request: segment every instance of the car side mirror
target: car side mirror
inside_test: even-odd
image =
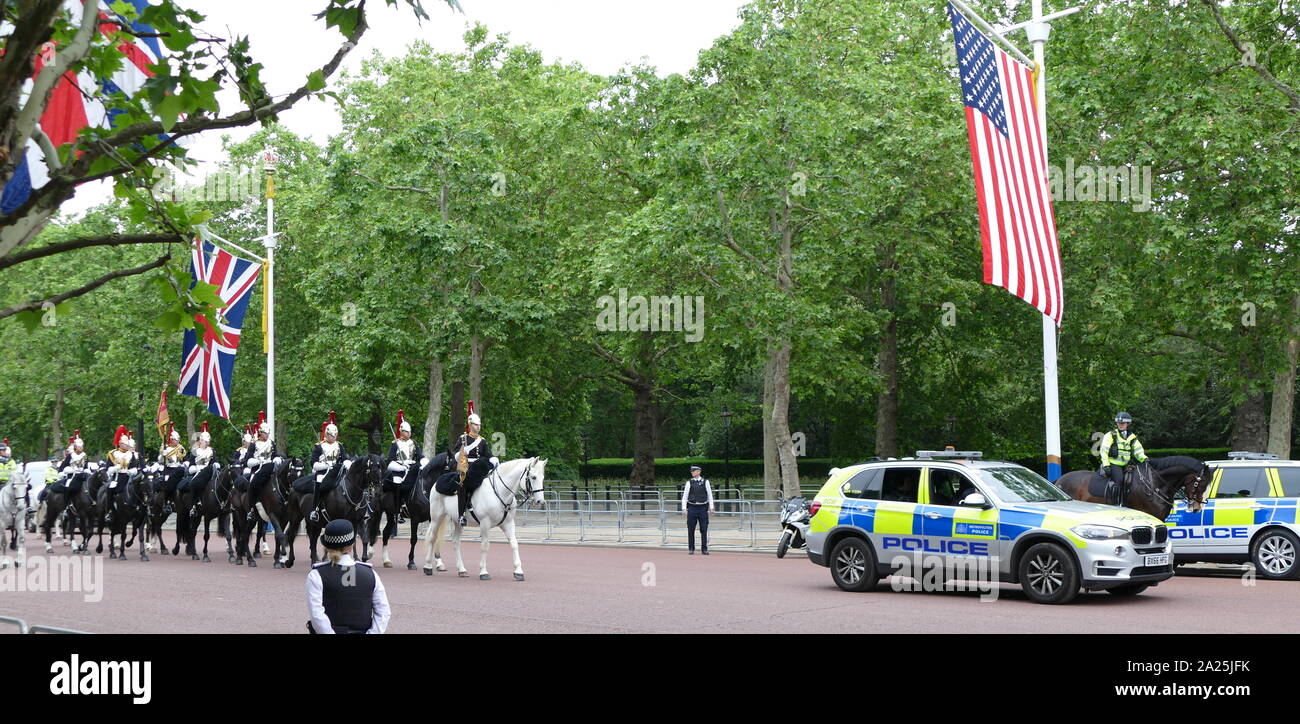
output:
[[[980,493],[970,493],[961,501],[960,505],[963,506],[985,508],[991,507],[984,495]]]

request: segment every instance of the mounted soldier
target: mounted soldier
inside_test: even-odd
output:
[[[449,460],[455,460],[456,470],[459,474],[461,482],[458,486],[459,518],[460,525],[465,525],[465,513],[470,510],[469,503],[474,490],[467,490],[464,481],[470,464],[482,458],[490,459],[494,468],[500,462],[493,455],[488,442],[481,434],[481,419],[474,411],[472,399],[468,404],[468,414],[466,432],[458,437],[450,452]]]
[[[248,451],[251,444],[255,438],[253,434],[253,425],[245,425],[241,445],[231,456],[232,465],[236,467],[244,465],[247,461]]]
[[[276,453],[276,446],[270,435],[270,426],[266,421],[264,412],[259,412],[259,419],[254,430],[256,437],[245,449],[244,460],[244,475],[248,480],[248,488],[249,500],[256,500],[260,497],[261,489],[270,478],[281,459]],[[256,515],[256,511],[250,507],[246,518],[251,521]]]
[[[314,446],[311,459],[311,465],[314,477],[312,488],[314,509],[308,518],[313,521],[318,521],[324,508],[324,499],[336,485],[339,473],[345,467],[348,457],[345,449],[338,440],[338,430],[334,411],[330,411],[328,420],[322,424],[320,441]]]
[[[62,457],[53,462],[51,468],[57,475],[41,492],[38,497],[38,502],[44,502],[51,492],[66,493],[69,500],[78,493],[88,474],[88,457],[84,450],[84,442],[81,438],[79,428],[72,435]]]
[[[1110,479],[1107,498],[1115,505],[1123,505],[1127,497],[1126,472],[1132,462],[1147,463],[1147,457],[1140,441],[1129,429],[1134,419],[1126,412],[1119,412],[1115,418],[1115,428],[1104,435],[1100,444],[1101,466],[1100,473]]]
[[[398,513],[397,524],[404,523],[409,513],[405,504],[416,481],[419,469],[427,463],[427,459],[423,459],[421,447],[411,438],[411,425],[404,419],[404,411],[399,409],[397,416],[397,436],[391,444],[385,459],[387,466],[383,481],[382,492],[396,492],[401,503]]]
[[[197,515],[197,509],[208,483],[222,467],[215,457],[215,451],[211,446],[211,438],[207,421],[204,421],[194,443],[194,447],[185,459],[186,476],[178,489],[191,493],[191,500],[195,501],[191,507],[190,513],[191,517]],[[208,475],[202,474],[209,465],[212,469]]]
[[[169,422],[168,427],[168,435],[160,450],[158,461],[164,471],[163,479],[164,505],[163,514],[168,516],[172,512],[177,488],[186,471],[187,453],[185,448],[181,443],[181,437],[179,431],[175,430],[173,424]]]
[[[112,523],[111,507],[114,499],[125,486],[132,474],[140,472],[141,465],[140,456],[135,450],[135,444],[133,439],[125,425],[119,425],[115,433],[114,448],[107,453],[106,458],[109,465],[106,476],[105,497],[100,508],[105,511],[105,522]]]

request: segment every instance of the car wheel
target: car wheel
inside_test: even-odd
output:
[[[875,587],[879,579],[875,557],[865,541],[856,537],[849,537],[837,542],[830,555],[830,566],[832,577],[837,586],[843,590],[851,592],[865,592]]]
[[[1105,589],[1110,594],[1121,597],[1130,597],[1138,595],[1150,587],[1150,584],[1129,584]]]
[[[1070,602],[1078,595],[1080,584],[1079,570],[1071,555],[1059,545],[1054,543],[1038,543],[1029,548],[1019,561],[1019,576],[1024,592],[1033,602],[1048,604],[1062,604]]]
[[[785,529],[783,532],[777,547],[776,554],[779,559],[784,558],[786,553],[788,550],[792,536],[790,529]]]
[[[1251,560],[1259,577],[1276,580],[1296,578],[1300,572],[1300,540],[1288,530],[1277,528],[1268,530],[1257,539],[1251,548]]]

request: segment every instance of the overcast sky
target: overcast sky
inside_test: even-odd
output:
[[[609,75],[626,64],[645,59],[663,75],[688,71],[694,64],[698,53],[738,25],[739,0],[460,0],[465,14],[452,12],[442,0],[422,0],[431,20],[419,23],[404,1],[391,8],[379,0],[367,3],[370,27],[343,65],[347,70],[358,71],[361,61],[377,51],[387,56],[401,55],[412,41],[423,40],[439,50],[452,51],[462,49],[461,35],[475,22],[485,23],[491,34],[508,33],[512,43],[533,45],[549,61],[577,62],[592,72]],[[181,4],[207,16],[201,28],[222,38],[249,35],[253,57],[266,67],[261,77],[273,95],[283,95],[302,85],[308,73],[324,64],[342,42],[342,36],[313,15],[326,5],[322,0],[183,0]],[[304,100],[279,118],[287,127],[320,143],[341,129],[335,101]],[[220,132],[208,132],[190,146],[190,156],[204,163],[203,171],[211,170],[221,159]],[[111,197],[111,182],[100,182],[100,188],[82,187],[64,209],[79,212]],[[232,90],[219,96],[224,115],[238,109],[238,97]],[[255,127],[227,131],[236,141],[253,134]]]

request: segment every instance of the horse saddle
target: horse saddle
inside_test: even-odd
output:
[[[1090,496],[1109,499],[1108,488],[1111,484],[1111,479],[1097,471],[1094,471],[1088,483],[1088,492]]]
[[[453,495],[457,494],[460,484],[460,474],[456,472],[449,472],[442,475],[438,478],[434,486],[437,492],[442,495]]]
[[[248,478],[242,475],[240,475],[235,482],[235,487],[241,492],[247,492],[250,482]]]

